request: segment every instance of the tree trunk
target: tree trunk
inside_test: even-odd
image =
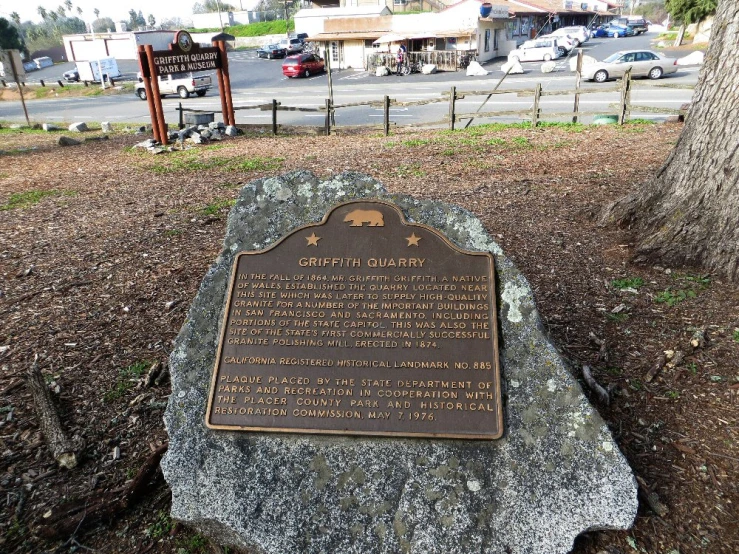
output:
[[[605,210],[601,222],[627,226],[636,234],[636,259],[653,262],[659,261],[672,267],[680,265],[697,266],[733,281],[739,281],[739,42],[739,3],[735,0],[720,0],[712,29],[710,44],[681,136],[666,162],[653,179]]]

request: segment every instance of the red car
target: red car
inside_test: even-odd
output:
[[[324,60],[316,55],[311,53],[288,56],[282,64],[282,71],[285,76],[290,77],[296,77],[301,76],[308,77],[313,74],[325,71]]]

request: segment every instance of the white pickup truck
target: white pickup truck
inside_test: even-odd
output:
[[[158,76],[158,83],[160,95],[164,96],[168,94],[178,94],[181,98],[186,99],[193,93],[200,97],[205,96],[207,90],[211,88],[212,80],[209,75],[194,75],[191,73],[175,73],[170,75]],[[139,75],[139,82],[136,83],[134,93],[142,100],[146,100],[146,89],[142,78]]]

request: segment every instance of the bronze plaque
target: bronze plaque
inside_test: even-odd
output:
[[[381,201],[356,201],[333,207],[321,223],[305,226],[288,235],[266,250],[240,253],[235,260],[217,358],[213,374],[206,418],[208,428],[233,430],[482,439],[498,439],[503,432],[498,353],[494,266],[492,254],[460,250],[431,227],[406,222],[399,208]]]

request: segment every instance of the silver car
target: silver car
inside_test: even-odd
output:
[[[602,82],[614,78],[622,77],[630,67],[632,77],[648,77],[652,79],[658,79],[665,75],[674,73],[678,70],[677,60],[673,58],[668,58],[651,51],[635,50],[616,52],[601,62],[586,65],[582,70],[582,78]]]

